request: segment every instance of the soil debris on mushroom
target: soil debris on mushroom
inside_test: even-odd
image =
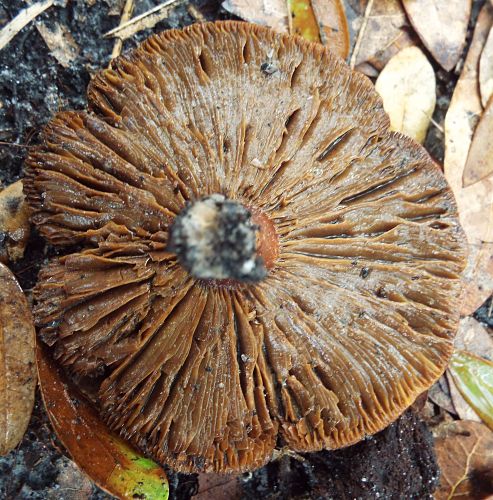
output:
[[[42,269],[35,291],[35,316],[42,340],[52,347],[54,358],[89,395],[107,424],[155,459],[181,471],[247,472],[268,462],[277,443],[300,452],[342,448],[386,427],[442,375],[452,351],[457,323],[466,245],[452,194],[441,171],[417,142],[390,130],[382,101],[367,78],[354,72],[322,46],[243,22],[204,23],[155,35],[94,78],[87,93],[91,111],[60,112],[44,129],[41,145],[27,157],[25,189],[39,232],[52,244],[69,250]],[[236,225],[224,227],[220,222],[232,209],[241,214]],[[231,244],[231,252],[217,252],[218,244]],[[266,60],[277,69],[273,73],[263,70]],[[190,218],[176,233],[176,220]],[[198,239],[206,226],[216,232]]]

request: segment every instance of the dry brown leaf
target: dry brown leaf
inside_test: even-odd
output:
[[[493,338],[485,327],[477,320],[471,317],[467,317],[460,320],[458,331],[454,341],[454,345],[456,349],[468,351],[478,356],[483,357],[493,362]]]
[[[435,81],[435,75],[432,67],[425,56],[418,47],[408,47],[401,51],[389,61],[377,79],[375,87],[383,99],[384,107],[390,118],[392,130],[401,132],[413,138],[419,142],[423,142],[426,136],[426,132],[435,107],[436,98]]]
[[[471,9],[471,0],[403,0],[403,4],[411,22],[423,43],[437,62],[447,71],[452,70],[460,58],[464,46]]]
[[[93,484],[87,475],[83,473],[79,467],[72,461],[63,455],[55,464],[58,470],[58,474],[53,486],[48,489],[44,492],[44,498],[51,500],[87,500],[94,498],[93,493]]]
[[[354,67],[362,63],[372,60],[374,65],[376,60],[382,68],[395,52],[391,47],[396,44],[403,48],[403,40],[408,36],[407,31],[409,24],[404,10],[399,0],[379,0],[374,2],[371,10],[368,14],[366,26],[364,24],[364,14],[357,18],[352,23],[352,29],[357,33],[361,28],[363,31],[360,35],[361,43],[355,46],[354,52],[351,58]]]
[[[481,100],[483,107],[486,107],[488,102],[493,94],[493,30],[491,28],[485,45],[482,52],[480,60],[480,67],[479,76]]]
[[[50,54],[65,68],[69,67],[73,60],[76,58],[80,51],[80,49],[70,32],[65,26],[56,23],[50,27],[45,23],[39,22],[36,26],[38,31],[50,50]]]
[[[236,474],[228,475],[208,473],[202,473],[198,475],[199,488],[197,494],[193,496],[193,500],[239,500],[241,497],[241,490],[239,480],[240,475]]]
[[[435,437],[435,450],[441,470],[440,484],[435,496],[435,500],[456,499],[487,499],[493,493],[491,475],[493,468],[493,432],[483,424],[461,420],[462,421],[446,422],[432,430]]]
[[[247,21],[258,24],[268,26],[279,32],[288,32],[289,28],[288,9],[286,0],[226,0],[222,2],[222,7],[229,12]]]
[[[490,176],[493,172],[493,99],[491,99],[488,105],[483,113],[475,130],[471,145],[469,151],[463,175],[463,186],[468,187]]]
[[[457,414],[451,398],[450,390],[446,375],[445,374],[428,390],[428,396],[431,401],[440,407],[453,414]]]
[[[482,112],[482,107],[479,92],[478,73],[479,59],[493,22],[493,9],[490,4],[486,4],[479,15],[474,35],[461,76],[457,83],[450,106],[445,119],[445,156],[444,169],[446,177],[454,192],[458,205],[461,223],[466,233],[470,246],[469,259],[464,278],[466,288],[461,312],[465,317],[475,311],[493,291],[493,179],[487,178],[467,187],[463,187],[463,175],[473,134]]]
[[[348,57],[350,44],[349,39],[349,32],[347,20],[343,4],[340,0],[311,0],[311,4],[316,18],[318,22],[321,42],[344,59]]]
[[[451,400],[455,410],[455,412],[461,420],[468,420],[476,422],[482,422],[481,418],[464,398],[460,392],[449,370],[446,371],[446,376],[450,392]]]
[[[376,69],[377,75],[385,66],[391,58],[405,48],[419,45],[419,40],[413,30],[403,28],[399,33],[398,37],[389,45],[376,53],[375,55],[369,58],[367,62]]]
[[[34,402],[36,382],[35,351],[35,331],[31,311],[23,292],[10,270],[0,263],[0,413],[0,455],[4,455],[17,446],[23,436],[29,422]]]
[[[15,261],[23,257],[25,249],[30,233],[29,210],[28,205],[24,203],[23,184],[21,180],[0,191],[0,262],[6,263],[9,261]]]

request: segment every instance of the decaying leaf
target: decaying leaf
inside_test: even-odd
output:
[[[355,19],[352,23],[352,27],[355,32],[362,30],[359,36],[360,42],[355,46],[351,61],[356,67],[360,64],[372,60],[372,66],[376,61],[382,68],[395,53],[391,48],[397,43],[403,49],[403,40],[408,37],[408,32],[409,24],[404,10],[399,0],[380,0],[374,2],[370,12],[366,12],[368,16],[366,24],[364,23],[365,9],[367,1],[361,2],[359,11],[360,17]],[[384,53],[388,58],[384,60],[383,55]]]
[[[36,382],[35,355],[35,331],[31,311],[23,292],[13,275],[7,267],[0,263],[0,432],[0,455],[6,454],[16,446],[22,438],[29,422],[34,402]]]
[[[348,57],[350,44],[349,39],[349,32],[346,15],[343,4],[341,0],[311,0],[311,4],[320,30],[320,38],[321,42],[344,59]]]
[[[50,50],[50,54],[65,68],[69,67],[73,60],[76,58],[80,51],[80,49],[69,30],[64,26],[56,22],[52,27],[43,22],[39,22],[36,26],[38,31]]]
[[[471,0],[403,0],[404,7],[413,26],[424,44],[438,63],[447,71],[453,69],[460,57],[464,46],[471,9]]]
[[[292,33],[301,36],[310,41],[320,42],[320,32],[316,17],[313,9],[310,0],[287,0],[288,9],[289,29],[290,33]]]
[[[222,2],[222,7],[229,12],[247,21],[258,24],[268,26],[280,32],[288,32],[289,28],[289,20],[286,0],[226,0]]]
[[[450,362],[449,370],[457,387],[466,401],[488,426],[493,430],[493,362],[467,352],[468,351],[456,351],[453,355]]]
[[[479,78],[481,99],[483,107],[486,107],[488,102],[493,94],[493,29],[491,29],[481,55],[480,62]]]
[[[478,422],[482,422],[482,420],[468,402],[462,395],[454,381],[454,380],[449,370],[447,370],[445,374],[450,392],[451,401],[455,411],[453,412],[462,420],[468,420]]]
[[[485,327],[477,320],[471,317],[467,317],[460,320],[458,331],[454,341],[455,348],[459,350],[465,350],[489,360],[493,362],[493,338]]]
[[[419,45],[419,40],[413,30],[404,27],[400,32],[398,37],[390,44],[368,59],[367,63],[362,63],[358,65],[357,69],[364,72],[364,64],[369,64],[376,71],[377,75],[384,68],[388,61],[402,50],[408,47],[411,47]]]
[[[6,263],[9,261],[15,261],[23,257],[25,249],[30,233],[29,210],[28,205],[24,202],[23,185],[22,181],[17,181],[0,192],[0,262]]]
[[[241,487],[238,479],[240,475],[236,474],[229,475],[225,475],[210,473],[202,473],[198,475],[199,488],[197,494],[192,498],[195,500],[241,500]]]
[[[423,142],[436,103],[435,77],[433,69],[425,56],[418,47],[409,47],[404,49],[391,59],[380,74],[376,83],[376,89],[383,99],[384,107],[390,118],[392,129],[403,133],[412,137],[419,142]]]
[[[491,475],[493,468],[493,433],[483,424],[462,420],[450,422],[444,422],[432,430],[435,437],[435,450],[441,471],[440,484],[435,496],[435,500],[464,499],[487,499],[493,493]]]
[[[89,477],[103,489],[123,500],[139,498],[145,500],[168,500],[168,484],[166,476],[162,468],[151,460],[144,457],[125,442],[107,429],[90,405],[70,386],[65,381],[63,375],[40,345],[36,352],[41,391],[48,414],[56,434],[75,462]]]
[[[463,186],[468,187],[477,182],[485,179],[493,174],[493,99],[490,99],[489,103],[482,115],[474,133],[463,174]],[[493,192],[489,194],[493,196]],[[491,231],[489,234],[493,234]]]
[[[482,107],[479,93],[478,72],[479,59],[493,21],[493,7],[487,3],[483,8],[478,18],[473,39],[460,77],[457,83],[450,106],[445,119],[445,159],[444,166],[445,174],[454,192],[458,206],[461,222],[469,242],[469,259],[464,279],[466,286],[461,312],[465,317],[475,311],[493,292],[493,179],[489,177],[464,188],[463,181],[463,174],[471,142],[472,136],[482,112]]]
[[[442,408],[449,412],[449,413],[456,414],[456,410],[455,409],[451,398],[450,389],[446,375],[445,374],[428,390],[428,396],[431,401]]]

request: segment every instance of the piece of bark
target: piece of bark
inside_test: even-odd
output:
[[[22,438],[29,422],[34,402],[36,382],[35,353],[35,331],[31,311],[23,292],[12,273],[7,267],[0,263],[0,410],[0,455],[4,455],[16,447]]]

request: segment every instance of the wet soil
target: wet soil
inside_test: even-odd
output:
[[[113,40],[104,39],[100,36],[117,25],[123,0],[58,0],[54,5],[18,34],[0,54],[0,181],[4,186],[22,177],[22,165],[28,149],[36,144],[38,131],[58,110],[85,108],[85,89],[92,76],[98,69],[107,65],[113,46]],[[397,422],[381,433],[357,445],[344,450],[305,455],[302,459],[284,457],[251,474],[243,475],[240,480],[241,498],[290,499],[318,499],[431,498],[440,474],[434,456],[431,434],[415,414],[409,411]],[[5,457],[0,457],[0,499],[104,499],[110,497],[95,486],[71,463],[52,431],[39,396],[29,429],[18,448]],[[192,2],[184,0],[165,19],[153,28],[142,31],[123,46],[127,51],[153,32],[185,26],[196,21],[187,8],[191,3],[209,20],[228,18],[227,14],[220,10],[220,0],[200,0]],[[28,296],[34,284],[39,267],[57,251],[47,247],[39,235],[33,234],[23,260],[11,266]],[[57,24],[67,27],[78,47],[78,54],[68,66],[62,66],[49,50],[37,28],[40,22],[52,28]],[[197,476],[169,473],[171,499],[187,499],[198,491]],[[450,100],[456,75],[442,74],[439,78],[439,96],[435,120],[440,123]],[[11,19],[27,4],[21,0],[0,0],[0,27]],[[443,141],[439,129],[432,128],[427,139],[428,148],[437,161],[443,159]],[[138,0],[134,16],[160,4],[161,0]]]

